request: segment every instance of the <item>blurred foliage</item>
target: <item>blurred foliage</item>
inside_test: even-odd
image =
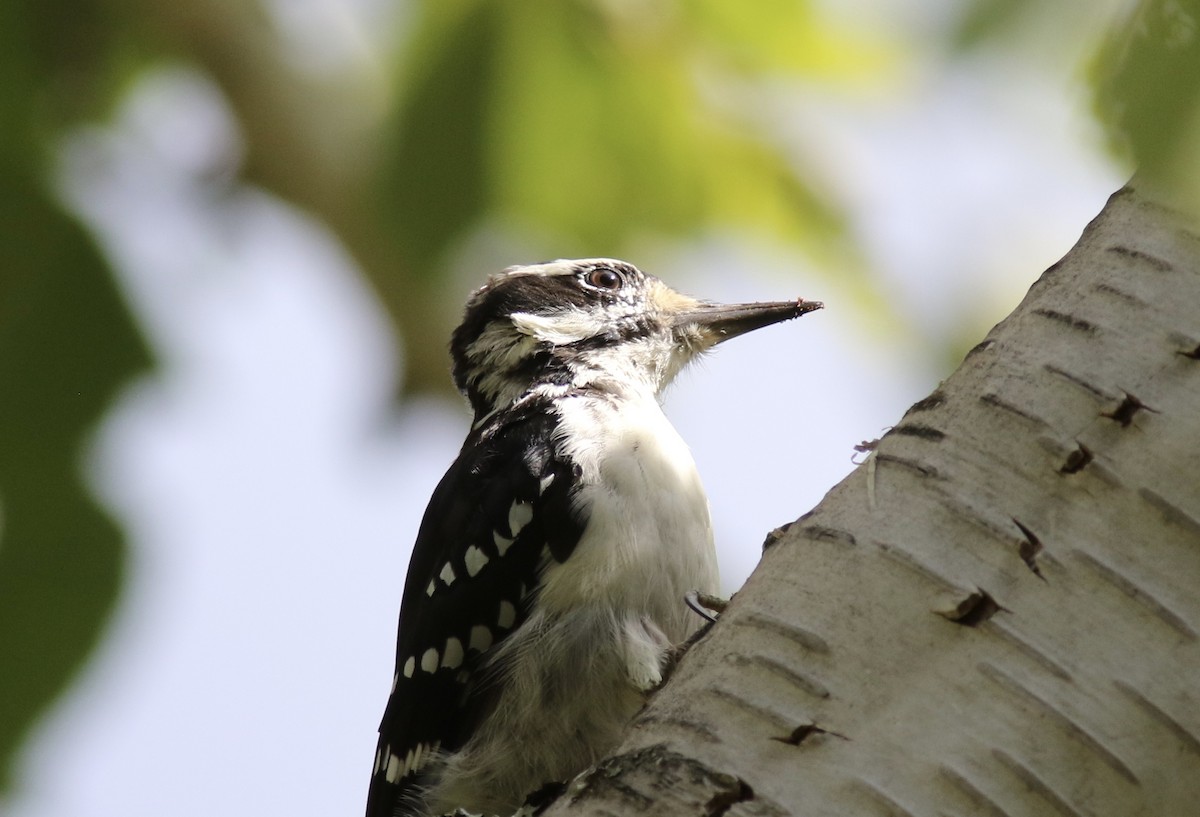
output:
[[[126,554],[119,532],[86,491],[80,477],[80,448],[119,386],[147,363],[147,355],[123,305],[116,297],[109,274],[88,236],[42,190],[43,182],[0,172],[0,256],[6,260],[0,283],[0,471],[0,650],[6,670],[0,676],[0,790],[9,786],[12,755],[38,715],[60,692],[96,644],[116,601]]]
[[[149,360],[102,259],[88,236],[48,193],[49,156],[56,127],[89,110],[87,102],[104,96],[103,81],[90,77],[83,64],[104,56],[70,23],[52,30],[50,18],[72,18],[76,11],[56,2],[43,7],[11,2],[0,6],[0,247],[0,409],[0,657],[0,792],[11,788],[14,753],[39,716],[60,693],[97,643],[118,596],[125,552],[119,532],[86,492],[80,477],[80,448],[118,388]],[[74,21],[96,22],[85,7]]]
[[[1029,19],[1038,4],[1036,0],[975,0],[975,2],[965,4],[963,14],[953,38],[953,45],[959,49],[966,50],[978,47],[982,44],[1004,38],[1006,34],[1020,28],[1024,21]]]
[[[684,237],[729,228],[803,249],[855,274],[839,209],[797,172],[796,161],[755,108],[755,89],[795,82],[838,84],[870,82],[895,68],[896,45],[834,21],[805,0],[740,3],[723,0],[413,0],[403,46],[342,74],[313,70],[288,51],[265,6],[242,0],[194,0],[126,2],[10,0],[0,6],[0,238],[6,265],[0,276],[0,623],[0,651],[10,669],[0,674],[0,790],[9,786],[18,742],[87,658],[117,600],[124,555],[118,534],[85,493],[78,470],[79,453],[116,389],[148,362],[140,341],[94,246],[49,191],[54,147],[70,128],[102,116],[132,77],[163,59],[187,61],[217,81],[238,119],[246,144],[245,181],[263,186],[328,224],[370,276],[403,336],[408,389],[445,388],[446,287],[459,287],[448,272],[465,241],[489,230],[506,230],[546,256],[625,253],[650,236]],[[1101,110],[1137,155],[1157,169],[1183,159],[1182,133],[1196,130],[1195,1],[1152,2],[1100,59]],[[976,0],[960,32],[964,44],[981,41],[1036,4]]]
[[[1106,126],[1112,146],[1136,168],[1141,181],[1156,185],[1200,217],[1200,0],[1144,0],[1121,25],[1114,26],[1105,45],[1094,58],[1093,69],[1098,114]]]
[[[396,301],[411,299],[413,283],[440,279],[448,252],[485,218],[547,235],[549,245],[571,248],[575,254],[619,255],[638,234],[686,235],[712,225],[727,225],[815,247],[840,236],[840,218],[790,169],[787,158],[704,94],[699,76],[706,61],[761,71],[810,67],[808,61],[793,56],[817,38],[802,4],[741,5],[734,7],[712,3],[623,5],[590,2],[514,3],[464,0],[424,4],[405,72],[405,94],[385,143],[376,214],[385,220],[406,274],[381,269],[380,287]],[[726,23],[738,35],[723,52],[717,32]],[[848,44],[843,56],[858,64],[873,56]],[[754,37],[774,46],[752,60]],[[444,363],[440,354],[433,370],[441,380]]]

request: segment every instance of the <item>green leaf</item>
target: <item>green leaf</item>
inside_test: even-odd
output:
[[[118,597],[126,557],[120,534],[87,493],[81,481],[80,451],[118,386],[147,364],[147,355],[115,293],[107,270],[84,232],[31,181],[6,173],[0,186],[0,255],[6,262],[0,285],[0,465],[0,650],[6,669],[0,673],[0,791],[10,787],[14,754],[29,729],[66,686],[98,642]]]
[[[814,71],[821,54],[865,55],[869,48],[839,49],[842,39],[830,38],[827,50],[814,47],[821,34],[805,4],[775,3],[750,13],[719,4],[666,4],[653,9],[584,0],[491,2],[458,0],[424,4],[411,52],[408,86],[380,182],[386,204],[384,231],[398,238],[398,256],[430,279],[449,248],[486,216],[546,237],[576,254],[617,254],[645,234],[690,235],[707,229],[735,227],[813,247],[838,243],[842,221],[828,202],[797,174],[780,151],[703,80],[708,67],[729,64],[729,54],[753,52],[757,37],[763,42],[758,61],[736,58],[737,68],[764,65]],[[745,82],[744,77],[725,73],[725,82]]]
[[[408,86],[390,137],[385,137],[382,159],[375,188],[385,230],[399,246],[402,263],[421,278],[434,274],[446,251],[486,210],[486,120],[495,87],[494,30],[503,5],[472,0],[446,0],[422,5],[424,16],[407,66]]]
[[[691,0],[677,4],[678,15],[696,32],[697,50],[712,55],[728,68],[751,76],[790,75],[832,83],[858,82],[876,80],[896,62],[898,55],[893,46],[867,32],[867,27],[843,27],[821,11],[817,4],[800,0],[758,0],[754,2],[730,2],[726,0]]]
[[[1200,213],[1200,0],[1146,0],[1140,3],[1127,21],[1115,27],[1094,61],[1093,76],[1096,87],[1096,107],[1114,149],[1136,165],[1141,178],[1173,192],[1178,198],[1190,201]]]
[[[51,126],[70,106],[53,101],[69,71],[49,58],[70,43],[47,45],[45,19],[22,3],[5,3],[0,11],[0,86],[5,104],[0,109],[0,282],[0,657],[0,793],[12,788],[14,760],[21,742],[95,648],[118,597],[126,557],[120,534],[83,487],[80,464],[81,450],[119,385],[147,365],[148,357],[101,257],[80,226],[66,214],[45,188],[44,156]]]

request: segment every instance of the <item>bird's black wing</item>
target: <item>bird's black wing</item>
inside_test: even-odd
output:
[[[399,817],[421,812],[421,790],[429,784],[429,760],[439,752],[451,752],[464,745],[481,715],[475,674],[490,650],[523,622],[537,588],[539,564],[546,548],[557,561],[564,561],[579,539],[584,524],[571,505],[575,472],[569,460],[556,455],[552,437],[556,418],[544,402],[508,412],[474,431],[433,494],[420,527],[407,574],[401,607],[394,684],[382,721],[367,805],[367,817]]]

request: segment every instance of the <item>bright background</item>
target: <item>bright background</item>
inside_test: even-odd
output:
[[[619,254],[688,293],[717,300],[820,298],[825,311],[737,340],[685,373],[666,396],[666,410],[692,447],[710,494],[725,587],[733,592],[754,567],[765,533],[809,510],[855,463],[854,444],[877,437],[954,367],[964,352],[1013,307],[1042,270],[1062,256],[1130,171],[1108,155],[1084,68],[1127,4],[958,3],[796,2],[795,30],[737,29],[734,20],[646,19],[620,2],[577,3],[614,16],[613,41],[728,33],[738,58],[684,71],[775,165],[715,141],[691,145],[715,204],[698,212],[664,198],[674,221],[644,225],[605,202],[604,190],[568,176],[550,180],[549,206],[514,193],[539,166],[511,145],[499,171],[513,173],[432,250],[402,222],[398,256],[364,251],[387,241],[356,233],[350,190],[383,164],[363,134],[401,120],[398,156],[424,161],[419,117],[432,115],[416,77],[445,70],[469,2],[429,25],[419,4],[376,0],[269,0],[247,31],[271,44],[279,64],[229,67],[212,38],[244,56],[233,31],[188,33],[233,8],[199,1],[157,23],[175,38],[162,53],[119,70],[104,103],[57,119],[45,168],[59,201],[92,234],[155,365],[120,378],[114,401],[82,433],[84,483],[124,533],[125,569],[110,617],[80,670],[14,756],[0,813],[17,817],[355,814],[362,808],[378,722],[391,680],[396,616],[408,554],[425,501],[461,443],[469,420],[445,373],[448,328],[468,291],[499,267],[562,255]],[[271,143],[250,99],[271,99],[273,84],[320,89],[300,98],[326,162],[283,164],[286,117]],[[806,200],[794,225],[778,191],[740,190],[746,202],[722,211],[723,191],[786,168]],[[474,192],[453,154],[423,184],[433,215]],[[549,150],[577,121],[566,114],[525,133]],[[590,232],[587,206],[555,223],[553,202],[564,191],[568,209],[596,195],[597,230]],[[525,97],[496,93],[483,108],[505,114]],[[388,261],[421,272],[390,285]],[[423,202],[401,199],[397,210],[421,219]],[[738,215],[784,225],[747,231]],[[0,514],[0,555],[14,543],[4,521]],[[353,165],[337,183],[309,179]],[[269,89],[247,96],[238,76]],[[675,3],[646,4],[667,17]]]

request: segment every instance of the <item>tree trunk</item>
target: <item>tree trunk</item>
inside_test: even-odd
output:
[[[548,815],[753,815],[1197,815],[1200,811],[1200,236],[1181,215],[1128,187],[1114,195],[1068,256],[1043,274],[1016,310],[973,349],[950,380],[909,410],[861,466],[796,523],[769,536],[761,564],[715,626],[684,658],[670,682],[644,710],[618,754],[572,783]],[[791,447],[797,468],[803,467],[803,435]],[[827,405],[804,409],[815,423]]]

